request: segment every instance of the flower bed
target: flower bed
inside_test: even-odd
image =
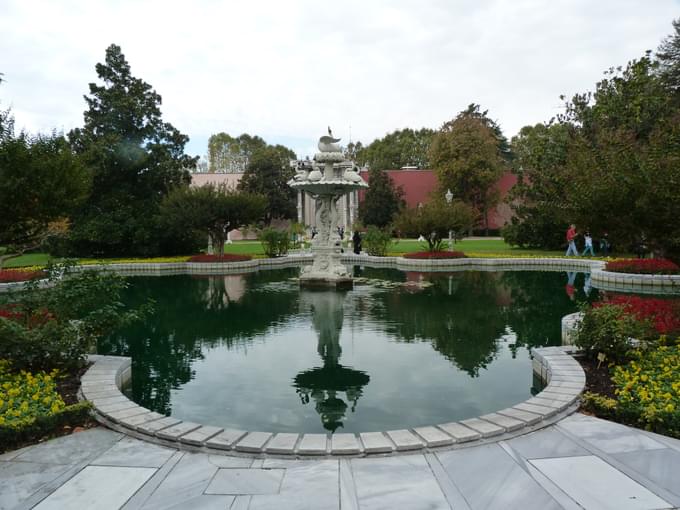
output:
[[[680,438],[680,346],[661,346],[656,349],[647,351],[637,350],[632,353],[633,359],[627,364],[614,367],[611,379],[614,387],[615,399],[592,393],[586,393],[583,397],[583,405],[586,410],[593,412],[599,416],[667,435]]]
[[[8,269],[4,270],[0,270],[0,283],[5,283],[27,281],[42,277],[45,274],[41,271],[37,270],[15,269]]]
[[[57,390],[57,379],[61,376],[57,370],[53,370],[49,373],[42,372],[32,373],[24,371],[12,372],[9,361],[0,360],[0,452],[30,440],[34,440],[54,431],[58,426],[81,424],[88,419],[91,406],[86,402],[67,405]]]
[[[653,326],[657,333],[665,335],[680,335],[680,301],[676,299],[664,299],[624,295],[614,295],[606,300],[606,303],[623,307],[624,312],[632,315],[640,321],[648,321]],[[602,303],[595,303],[595,307],[602,306]]]
[[[413,252],[404,254],[403,257],[409,259],[419,259],[423,260],[434,259],[448,259],[465,258],[466,256],[463,252],[457,251],[421,251],[419,252]]]
[[[201,254],[203,255],[196,255],[189,258],[188,262],[211,263],[234,262],[250,261],[253,258],[249,255],[225,254],[223,256],[215,255]]]
[[[621,260],[611,261],[607,263],[605,268],[607,271],[637,274],[648,274],[671,275],[680,274],[680,267],[672,261],[664,259],[623,259]]]

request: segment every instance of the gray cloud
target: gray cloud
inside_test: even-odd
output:
[[[399,127],[437,127],[473,102],[481,103],[511,137],[524,125],[547,120],[560,111],[559,95],[592,89],[607,67],[621,65],[653,48],[671,31],[671,20],[678,15],[679,1],[588,0],[391,1],[320,3],[309,0],[277,2],[158,1],[60,1],[4,0],[0,6],[0,70],[7,80],[0,88],[1,107],[12,106],[18,125],[31,131],[66,130],[81,124],[87,83],[96,80],[95,64],[103,60],[105,48],[112,42],[121,45],[135,75],[151,83],[162,96],[164,117],[192,138],[190,153],[205,153],[208,135],[220,131],[257,134],[272,142],[288,142],[300,154],[312,152],[313,140],[330,124],[346,140],[352,125],[352,139],[367,142]]]

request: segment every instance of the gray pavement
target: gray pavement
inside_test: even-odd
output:
[[[576,413],[547,428],[504,441],[439,452],[345,459],[302,460],[258,459],[185,452],[140,441],[104,428],[93,429],[0,455],[0,510],[13,509],[213,509],[250,510],[271,509],[474,509],[591,509],[636,510],[680,507],[680,441]]]

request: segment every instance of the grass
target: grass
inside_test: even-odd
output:
[[[454,250],[477,256],[564,256],[564,250],[554,251],[516,248],[508,245],[502,239],[472,239],[459,241],[452,246]],[[264,251],[262,245],[259,241],[249,240],[245,241],[237,241],[225,246],[225,253],[247,255],[258,257],[264,257]],[[7,261],[4,265],[5,268],[33,266],[45,266],[51,258],[49,254],[43,253],[31,253]],[[414,239],[394,240],[389,250],[389,255],[394,256],[426,249],[427,243],[418,241]],[[346,249],[351,251],[351,242],[345,242]],[[443,249],[449,248],[446,241]],[[111,263],[117,259],[110,259]]]

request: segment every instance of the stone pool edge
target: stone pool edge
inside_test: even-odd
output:
[[[547,383],[546,387],[534,397],[513,406],[475,418],[417,428],[374,432],[329,434],[277,433],[259,431],[244,431],[210,426],[161,415],[138,405],[126,397],[120,390],[131,378],[131,357],[92,355],[89,360],[94,363],[81,379],[80,398],[93,402],[95,419],[106,426],[140,439],[185,450],[226,455],[295,458],[354,457],[372,455],[388,455],[459,448],[503,440],[548,426],[578,410],[580,395],[585,385],[585,375],[580,365],[570,354],[577,350],[570,346],[532,348],[532,370]]]

